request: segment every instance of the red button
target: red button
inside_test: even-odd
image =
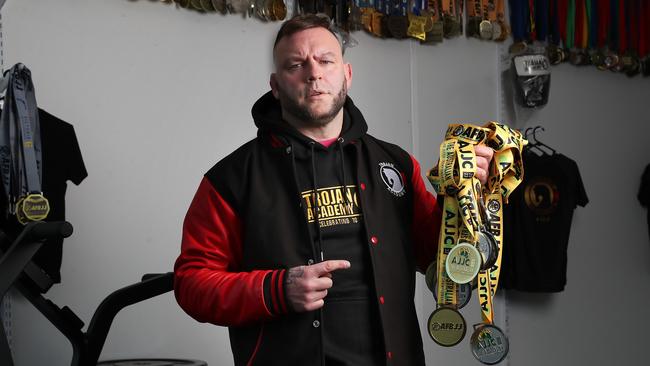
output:
[[[374,236],[372,236],[370,240],[372,244],[377,245],[378,241],[378,238]]]
[[[383,304],[384,304],[385,301],[383,296],[380,296],[379,299],[380,303]]]
[[[361,183],[360,186],[362,190],[365,190],[366,189],[366,185],[363,183]]]
[[[388,359],[392,359],[392,352],[388,351],[390,352],[387,352],[387,357]]]

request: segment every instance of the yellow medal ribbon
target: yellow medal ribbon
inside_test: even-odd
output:
[[[481,227],[490,232],[496,240],[498,250],[497,259],[492,267],[478,272],[478,296],[484,323],[492,324],[494,319],[492,299],[497,292],[503,249],[503,207],[512,191],[523,181],[523,165],[521,153],[527,141],[522,137],[521,133],[497,122],[490,122],[481,127],[469,124],[450,124],[440,148],[440,159],[437,165],[428,172],[427,176],[439,197],[444,199],[437,264],[438,285],[437,289],[438,305],[456,305],[456,285],[447,275],[444,267],[447,254],[458,242],[466,242],[476,245]],[[474,145],[485,144],[494,150],[494,156],[490,166],[486,187],[482,187],[476,176],[476,157]],[[480,207],[484,207],[482,216]]]
[[[457,284],[449,278],[444,268],[447,256],[450,250],[455,246],[458,239],[458,202],[451,196],[445,196],[442,213],[444,226],[440,229],[438,250],[437,269],[437,301],[439,306],[450,306],[455,308],[458,302],[457,295]]]

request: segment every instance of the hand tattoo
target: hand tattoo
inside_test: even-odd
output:
[[[295,279],[302,277],[304,274],[304,266],[299,266],[301,267],[296,267],[289,269],[288,274],[286,278],[286,284],[291,284],[293,283]]]

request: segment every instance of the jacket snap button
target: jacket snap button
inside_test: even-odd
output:
[[[307,261],[308,265],[312,265],[314,262],[314,260],[312,259],[310,259]]]
[[[365,190],[366,189],[366,185],[363,183],[360,184],[361,190]]]
[[[392,359],[392,352],[388,351],[390,352],[387,352],[387,357],[388,359]]]
[[[320,322],[318,320],[314,320],[312,324],[314,328],[318,328],[320,326]]]
[[[380,303],[383,304],[384,304],[385,301],[383,296],[380,296],[379,299]]]
[[[372,236],[370,240],[372,244],[377,245],[378,243],[378,238],[376,236]]]

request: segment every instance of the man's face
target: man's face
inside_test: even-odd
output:
[[[270,82],[273,94],[281,102],[284,118],[289,118],[306,126],[317,127],[326,125],[340,112],[345,100],[348,89],[351,85],[352,73],[351,65],[343,62],[341,47],[334,35],[326,29],[318,27],[301,31],[280,40],[276,46],[274,54],[276,72],[271,75]]]

